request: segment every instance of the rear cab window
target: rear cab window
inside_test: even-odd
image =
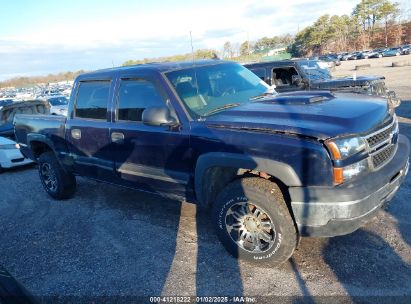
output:
[[[90,119],[105,120],[107,119],[107,110],[109,99],[109,95],[111,83],[110,81],[81,81],[79,85],[76,98],[75,109],[75,117],[78,118]]]

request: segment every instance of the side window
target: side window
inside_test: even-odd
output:
[[[88,81],[86,82],[82,82],[80,83],[77,95],[75,111],[75,116],[81,118],[99,119],[106,120],[107,107],[109,96],[110,81]]]
[[[273,79],[273,84],[274,84],[278,87],[287,86],[291,86],[292,84],[292,76],[294,75],[298,75],[298,73],[294,67],[284,67],[282,68],[274,68],[272,77]]]
[[[258,76],[261,80],[266,81],[266,69],[264,68],[255,68],[251,69],[252,72]]]
[[[126,80],[122,80],[120,86],[118,94],[118,107],[117,120],[129,121],[133,121],[137,122],[142,121],[142,114],[145,108],[156,106],[165,106],[166,102],[161,93],[154,83],[150,81],[142,79],[128,79]]]

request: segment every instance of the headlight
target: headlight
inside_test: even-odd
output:
[[[325,143],[330,152],[333,159],[335,161],[342,161],[348,158],[365,150],[366,146],[366,143],[364,139],[360,137],[353,137],[351,138],[344,138],[340,139],[330,140]],[[333,179],[335,185],[340,184],[356,176],[358,176],[365,172],[369,172],[368,158],[360,161],[353,164],[341,167],[341,162],[337,166],[333,168]]]
[[[358,176],[369,171],[369,167],[368,158],[361,161],[345,167],[341,169],[343,169],[343,175],[344,181],[348,180],[356,176]]]
[[[326,144],[330,151],[332,155],[334,160],[343,160],[365,149],[366,145],[365,140],[360,137],[354,137],[352,138],[346,138],[334,140],[327,141]]]

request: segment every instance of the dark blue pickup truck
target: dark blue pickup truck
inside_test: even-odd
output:
[[[47,193],[57,199],[67,199],[75,193],[77,175],[197,203],[199,207],[211,207],[213,220],[220,240],[229,252],[235,256],[259,262],[266,261],[277,264],[287,260],[292,255],[300,236],[328,237],[350,233],[375,216],[377,211],[394,196],[408,170],[410,147],[408,139],[399,133],[396,115],[385,99],[354,94],[331,93],[323,91],[303,91],[278,94],[257,76],[239,64],[216,60],[176,63],[157,63],[109,69],[80,75],[75,81],[71,96],[67,118],[47,115],[17,115],[14,121],[16,138],[24,154],[38,163],[40,179]]]

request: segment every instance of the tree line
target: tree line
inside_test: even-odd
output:
[[[68,81],[72,80],[79,75],[85,72],[84,70],[79,70],[74,72],[68,71],[55,74],[49,74],[46,76],[41,76],[19,77],[11,78],[11,79],[0,82],[0,88],[14,87],[18,88],[31,86],[42,83],[50,83],[64,81]]]
[[[354,8],[350,15],[331,15],[326,14],[320,17],[311,25],[301,30],[295,35],[288,34],[280,36],[268,37],[264,37],[254,42],[249,41],[245,41],[240,44],[233,44],[229,41],[225,42],[222,53],[222,58],[237,59],[245,58],[254,54],[265,53],[269,50],[282,48],[286,46],[288,51],[295,57],[302,57],[316,55],[331,52],[339,52],[357,50],[363,50],[371,48],[397,46],[403,43],[411,43],[411,24],[407,18],[400,9],[398,3],[387,0],[361,0]]]
[[[296,34],[295,41],[291,44],[290,50],[294,56],[304,56],[329,52],[337,52],[366,49],[372,48],[396,46],[402,43],[409,43],[409,33],[404,33],[405,27],[410,25],[405,20],[401,20],[402,14],[398,3],[394,3],[387,0],[363,0],[354,7],[352,15],[344,15],[340,16],[336,15],[324,15],[318,18],[312,25],[305,28]]]

